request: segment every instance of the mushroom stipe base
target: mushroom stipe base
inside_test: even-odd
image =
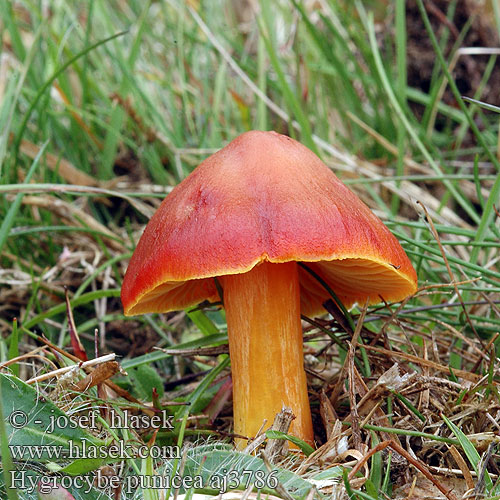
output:
[[[251,438],[255,436],[266,420],[266,428],[272,425],[275,416],[285,406],[291,407],[295,417],[289,433],[309,443],[313,444],[313,434],[305,371],[303,365],[303,339],[300,315],[300,295],[297,262],[278,264],[263,262],[247,273],[223,276],[220,281],[223,288],[233,380],[234,433]],[[246,446],[244,440],[240,440],[236,443],[239,448]]]

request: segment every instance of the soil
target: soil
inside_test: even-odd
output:
[[[448,39],[444,52],[445,56],[449,61],[455,45],[464,30],[467,30],[461,47],[499,47],[499,35],[495,25],[495,20],[492,6],[492,2],[484,0],[457,0],[454,14],[448,18],[450,8],[454,3],[447,0],[433,0],[425,2],[426,9],[435,34],[439,41],[447,31]],[[431,80],[436,58],[416,1],[408,0],[407,5],[407,28],[408,84],[412,87],[421,89],[427,93],[431,85]],[[473,97],[480,84],[490,57],[489,55],[461,55],[453,72],[458,88],[463,96]],[[490,77],[481,95],[480,100],[500,107],[500,64],[496,64]],[[444,102],[452,106],[456,106],[456,101],[448,87],[443,98]],[[466,28],[470,20],[470,27]]]

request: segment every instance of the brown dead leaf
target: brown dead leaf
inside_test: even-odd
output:
[[[114,361],[110,361],[108,362],[102,363],[96,366],[94,370],[81,380],[76,383],[72,385],[72,390],[76,393],[80,393],[85,392],[92,387],[93,387],[106,381],[115,375],[119,370],[119,366],[118,362]]]
[[[436,486],[428,479],[418,475],[416,480],[416,484],[413,486],[411,481],[401,487],[396,487],[393,492],[393,498],[397,499],[414,500],[435,500],[443,497],[442,494]],[[467,491],[467,487],[465,482],[462,478],[450,477],[442,475],[436,475],[435,477],[437,481],[449,491],[452,491],[457,498],[464,498],[464,496]]]

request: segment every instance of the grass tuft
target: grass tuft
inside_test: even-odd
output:
[[[219,466],[278,474],[279,482],[260,490],[286,498],[363,498],[456,495],[451,487],[498,497],[499,456],[496,450],[500,399],[497,355],[500,345],[500,137],[498,96],[500,12],[497,2],[486,2],[483,10],[474,10],[471,2],[352,2],[260,1],[179,1],[39,2],[17,0],[0,3],[1,44],[0,98],[0,371],[9,380],[36,381],[36,399],[28,395],[21,401],[40,410],[53,403],[67,416],[100,413],[93,437],[154,447],[179,444],[183,453],[178,461],[132,457],[121,461],[85,463],[93,472],[100,466],[123,482],[142,473],[151,476],[184,470],[210,477]],[[404,303],[345,309],[333,291],[328,316],[303,319],[310,402],[315,424],[316,448],[272,458],[274,463],[232,449],[232,415],[226,323],[220,304],[202,304],[194,310],[125,319],[119,297],[123,274],[144,226],[167,194],[205,158],[248,129],[274,130],[296,137],[315,152],[386,224],[399,240],[418,271],[420,291]],[[113,429],[107,419],[110,408],[147,416],[164,409],[174,416],[174,429]],[[0,428],[4,469],[29,466],[34,474],[50,475],[49,470],[81,470],[82,462],[10,461],[7,445],[18,438],[4,413]],[[133,496],[136,500],[218,492],[212,490],[146,488]],[[118,360],[82,367],[71,348],[70,329],[91,359],[112,353]],[[114,489],[67,489],[76,500],[131,497]],[[35,498],[2,482],[0,495],[22,499]],[[30,444],[38,447],[51,433],[32,433]],[[0,396],[0,409],[17,402],[5,400],[5,390]],[[260,437],[265,449],[278,434]],[[70,323],[65,303],[66,290],[74,322]],[[238,482],[241,492],[253,486]]]

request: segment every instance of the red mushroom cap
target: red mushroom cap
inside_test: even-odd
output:
[[[263,261],[278,263],[293,261],[304,262],[327,282],[347,308],[357,302],[399,301],[415,292],[417,287],[416,274],[407,256],[397,240],[387,228],[354,193],[349,190],[315,154],[295,140],[273,132],[252,131],[243,134],[203,162],[167,196],[148,224],[132,257],[123,282],[121,297],[126,315],[175,310],[198,304],[204,300],[217,301],[219,297],[213,278],[221,275],[245,273]],[[302,313],[311,314],[320,311],[323,303],[329,296],[325,289],[304,270],[300,268],[301,302]]]

